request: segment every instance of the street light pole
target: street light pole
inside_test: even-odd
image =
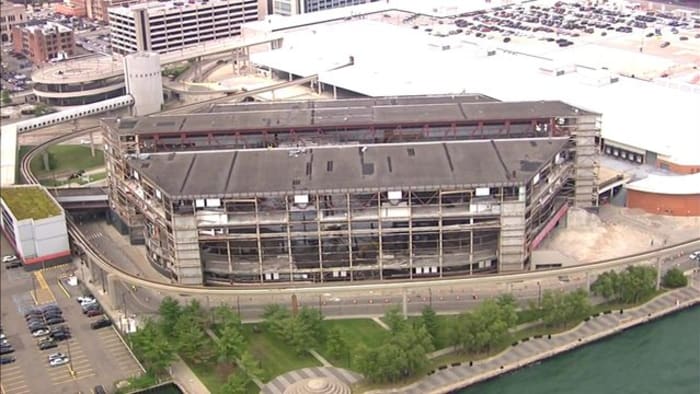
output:
[[[76,374],[75,370],[73,368],[73,363],[70,347],[70,340],[69,340],[67,341],[66,342],[67,346],[67,350],[69,362],[69,371],[72,377],[73,375],[73,378]]]
[[[542,286],[540,281],[537,281],[538,289],[538,307],[541,307],[542,297]]]

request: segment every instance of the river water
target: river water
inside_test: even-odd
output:
[[[700,306],[632,329],[618,335],[543,362],[539,364],[460,391],[460,394],[605,394],[700,394]]]

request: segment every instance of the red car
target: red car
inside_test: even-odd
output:
[[[91,309],[87,311],[86,315],[89,317],[99,316],[103,314],[103,312],[101,308],[96,308],[98,309]]]

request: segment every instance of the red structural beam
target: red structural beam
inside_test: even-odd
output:
[[[537,248],[545,238],[553,229],[561,218],[565,215],[569,208],[569,204],[564,204],[555,214],[539,233],[533,240],[530,245],[530,251],[531,251]]]

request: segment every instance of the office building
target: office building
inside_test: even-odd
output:
[[[45,63],[53,59],[69,57],[74,55],[75,51],[75,39],[73,30],[57,23],[51,22],[44,22],[37,24],[25,24],[12,27],[12,36],[13,48],[15,52],[23,54],[36,64]]]
[[[261,19],[266,13],[266,0],[214,0],[210,1],[183,1],[151,2],[121,7],[109,8],[109,20],[112,48],[115,53],[126,54],[139,51],[148,51],[162,53],[178,50],[190,46],[200,45],[208,41],[236,36],[240,34],[241,24]]]

